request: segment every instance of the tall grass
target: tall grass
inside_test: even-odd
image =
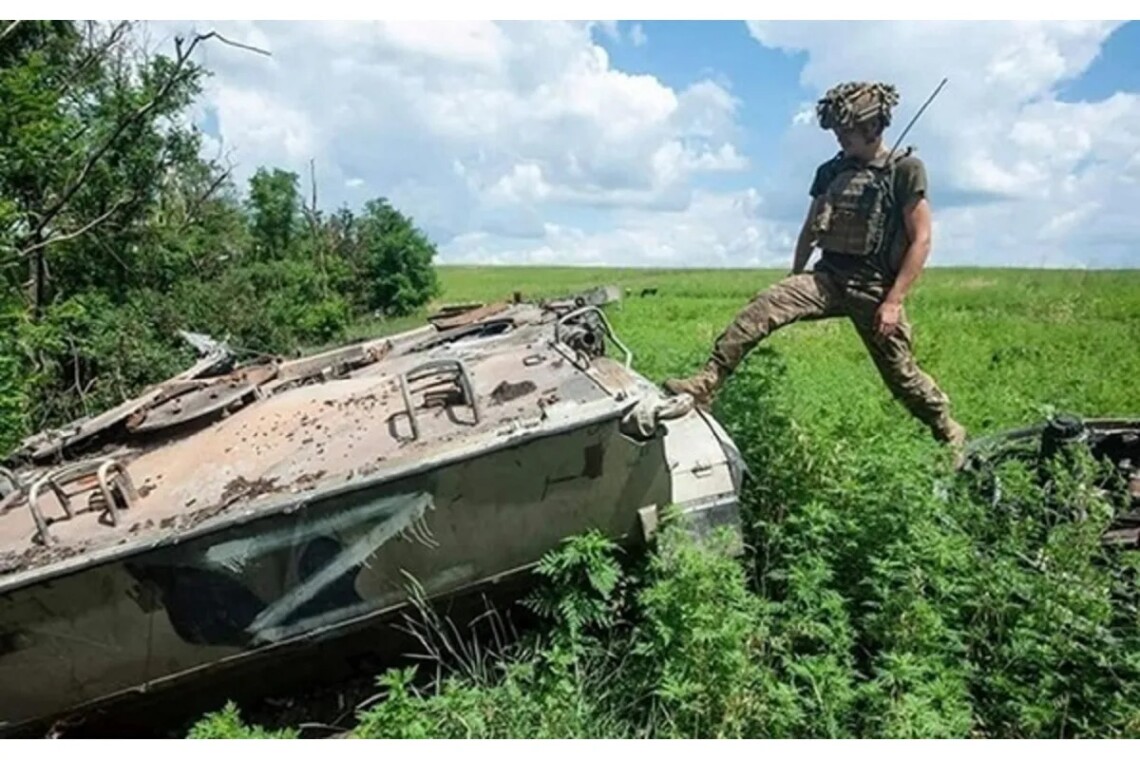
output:
[[[1098,463],[1080,457],[1045,481],[1022,464],[1002,467],[1003,496],[996,503],[966,475],[954,477],[945,452],[888,396],[848,325],[831,322],[796,326],[771,338],[736,374],[714,409],[740,446],[752,472],[741,498],[748,554],[740,559],[669,526],[647,556],[626,556],[598,535],[573,536],[539,568],[542,585],[525,603],[544,620],[538,630],[481,658],[479,667],[452,668],[424,681],[407,669],[380,675],[377,700],[360,710],[354,735],[365,737],[741,737],[1103,737],[1140,735],[1140,605],[1135,582],[1140,553],[1104,548],[1098,537],[1121,504],[1097,489]],[[1091,415],[1126,415],[1138,412],[1140,277],[1129,274],[986,272],[931,272],[911,304],[920,360],[953,396],[956,414],[976,433],[1035,420],[1053,406]],[[657,296],[632,297],[611,312],[618,330],[638,355],[637,368],[655,380],[693,368],[740,301],[765,283],[717,273],[634,272],[618,284],[659,288]],[[444,273],[453,300],[487,297],[505,285],[499,272]],[[256,730],[210,715],[198,726],[224,725],[218,736]],[[611,281],[591,272],[588,284]]]

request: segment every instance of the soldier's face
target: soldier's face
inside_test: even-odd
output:
[[[832,130],[840,146],[846,155],[853,156],[863,156],[873,149],[875,141],[867,132],[859,128],[851,128],[837,127]]]

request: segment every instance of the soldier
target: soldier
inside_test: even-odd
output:
[[[830,89],[816,106],[820,127],[834,132],[842,151],[818,167],[810,189],[811,203],[797,241],[792,272],[780,282],[757,294],[718,338],[704,368],[691,378],[666,380],[664,386],[671,394],[689,393],[700,408],[709,409],[713,396],[748,353],[773,331],[794,322],[847,316],[852,322],[886,385],[914,416],[927,425],[936,439],[949,444],[960,454],[967,430],[950,416],[949,400],[932,378],[918,367],[912,353],[911,332],[902,303],[924,266],[931,247],[931,216],[924,163],[908,149],[900,154],[885,149],[882,138],[898,99],[896,87],[886,83],[848,82]],[[803,271],[816,245],[822,250],[820,260],[809,274]]]

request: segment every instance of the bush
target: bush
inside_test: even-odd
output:
[[[298,737],[299,732],[293,729],[267,730],[259,726],[249,726],[242,720],[238,707],[232,702],[227,702],[222,710],[206,714],[191,729],[187,737],[191,739],[292,739]]]
[[[365,215],[357,222],[367,309],[392,316],[407,315],[440,293],[440,287],[437,275],[432,265],[435,249],[425,235],[412,225],[412,220],[406,217],[384,200],[372,200],[365,205]]]

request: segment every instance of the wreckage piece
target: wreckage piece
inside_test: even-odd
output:
[[[485,305],[460,305],[442,308],[437,314],[431,316],[428,321],[440,331],[462,327],[484,321],[491,317],[504,311],[508,308],[508,304],[504,302]]]
[[[1113,520],[1103,535],[1103,543],[1129,549],[1140,549],[1140,418],[1085,419],[1072,415],[1056,415],[1038,424],[1007,431],[971,442],[966,450],[961,474],[970,479],[978,494],[997,508],[1003,503],[1003,489],[997,470],[1003,462],[1016,461],[1033,466],[1041,483],[1050,477],[1049,463],[1071,464],[1076,451],[1081,451],[1106,466],[1110,474],[1096,484],[1106,495],[1111,495],[1118,508]]]
[[[515,303],[460,328],[428,326],[290,361],[266,357],[240,367],[220,362],[176,377],[121,405],[93,437],[85,425],[53,432],[52,456],[36,459],[43,436],[0,474],[0,734],[161,691],[174,691],[235,669],[270,666],[278,656],[342,637],[398,615],[410,602],[408,577],[416,579],[431,599],[464,595],[527,573],[568,536],[594,529],[626,545],[652,541],[660,511],[672,507],[697,536],[725,527],[739,540],[737,501],[743,470],[738,451],[719,424],[680,398],[668,397],[630,367],[633,359],[600,309],[573,297],[557,301]]]
[[[138,396],[93,417],[82,419],[62,428],[43,431],[28,438],[4,460],[10,466],[30,462],[62,461],[75,446],[91,445],[148,406],[159,403],[182,390],[198,387],[203,383],[195,381],[226,371],[235,358],[225,344],[213,342],[204,336],[187,333],[187,340],[205,352],[201,359],[187,370],[165,381],[145,390]]]

